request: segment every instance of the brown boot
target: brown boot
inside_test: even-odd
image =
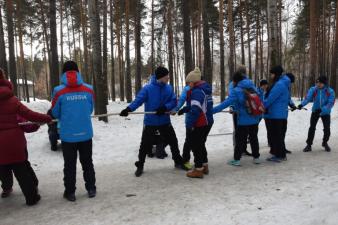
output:
[[[203,172],[206,176],[207,174],[208,176],[209,172],[208,164],[204,164],[203,167]]]
[[[191,171],[190,170],[187,174],[186,173],[187,177],[194,178],[203,178],[203,167],[201,168],[196,168]]]

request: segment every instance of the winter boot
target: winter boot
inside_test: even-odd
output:
[[[322,145],[325,149],[325,151],[330,152],[331,150],[330,146],[326,143],[323,143]]]
[[[194,168],[196,169],[189,171],[186,175],[188,176],[186,177],[193,178],[203,178],[204,174],[204,167],[200,168]]]
[[[55,144],[51,145],[51,150],[53,151],[57,151],[57,145],[53,145]]]
[[[13,191],[12,187],[11,189],[7,190],[3,190],[1,194],[1,198],[6,198],[10,196]]]
[[[240,161],[241,160],[231,160],[227,163],[230,165],[235,166],[241,166]]]
[[[311,145],[307,145],[303,150],[303,152],[311,152],[312,150],[312,149]]]
[[[41,197],[38,193],[35,198],[31,200],[26,200],[26,205],[31,206],[35,205],[40,201]]]
[[[88,196],[89,198],[93,198],[96,197],[96,189],[90,189],[92,190],[88,190]]]
[[[181,163],[175,163],[175,168],[183,170],[188,171],[190,170],[185,164]]]
[[[75,193],[64,193],[63,197],[67,200],[71,202],[75,202],[76,200]]]
[[[286,154],[292,154],[292,152],[286,149],[285,148]]]
[[[252,156],[252,154],[246,150],[241,154],[244,156]]]
[[[189,161],[185,163],[184,162],[184,166],[190,170],[194,167],[193,166]]]
[[[135,165],[137,168],[136,172],[135,170],[135,175],[136,177],[140,177],[143,173],[143,164],[141,164],[138,160],[136,163],[135,161]]]
[[[207,175],[209,174],[209,170],[208,165],[206,162],[204,165],[203,163],[203,172],[206,176]]]
[[[261,164],[261,160],[258,158],[254,158],[253,161],[254,164]]]

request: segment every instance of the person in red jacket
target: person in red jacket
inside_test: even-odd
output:
[[[49,123],[52,121],[51,117],[47,115],[34,112],[30,110],[25,106],[14,96],[12,84],[6,80],[4,72],[0,68],[0,147],[0,179],[3,180],[8,168],[12,170],[25,197],[27,205],[35,205],[41,198],[38,192],[38,190],[33,178],[27,158],[26,145],[26,141],[23,130],[20,127],[17,120],[18,115],[32,122]]]

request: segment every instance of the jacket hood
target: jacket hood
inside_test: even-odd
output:
[[[238,82],[237,86],[241,88],[248,89],[254,89],[255,87],[255,86],[252,80],[248,79],[245,79],[243,80],[239,82]]]
[[[288,87],[290,86],[291,82],[290,78],[288,76],[284,75],[282,76],[281,76],[279,80],[281,81],[279,82],[281,82]]]
[[[207,82],[203,81],[199,81],[195,83],[195,88],[199,88],[203,90],[205,94],[210,95],[212,94],[212,88]]]
[[[13,92],[13,87],[11,83],[11,82],[8,81],[4,79],[1,79],[0,82],[0,99],[7,99],[13,96],[14,95]]]
[[[67,71],[66,73],[62,74],[61,81],[61,83],[68,87],[77,87],[83,84],[84,83],[82,77],[80,73],[76,71]]]

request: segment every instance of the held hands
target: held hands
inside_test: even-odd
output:
[[[302,104],[299,104],[297,107],[298,110],[301,110],[303,108]]]
[[[165,106],[163,106],[159,107],[156,111],[156,115],[160,115],[158,116],[163,115],[166,113],[167,109]]]
[[[126,108],[120,112],[120,116],[125,117],[127,117],[129,113],[130,111],[131,113],[131,109],[128,107]]]
[[[178,111],[178,114],[179,116],[182,115],[187,112],[187,107],[184,107]]]
[[[291,105],[290,108],[291,108],[291,112],[292,112],[298,109],[299,108],[294,105]]]

